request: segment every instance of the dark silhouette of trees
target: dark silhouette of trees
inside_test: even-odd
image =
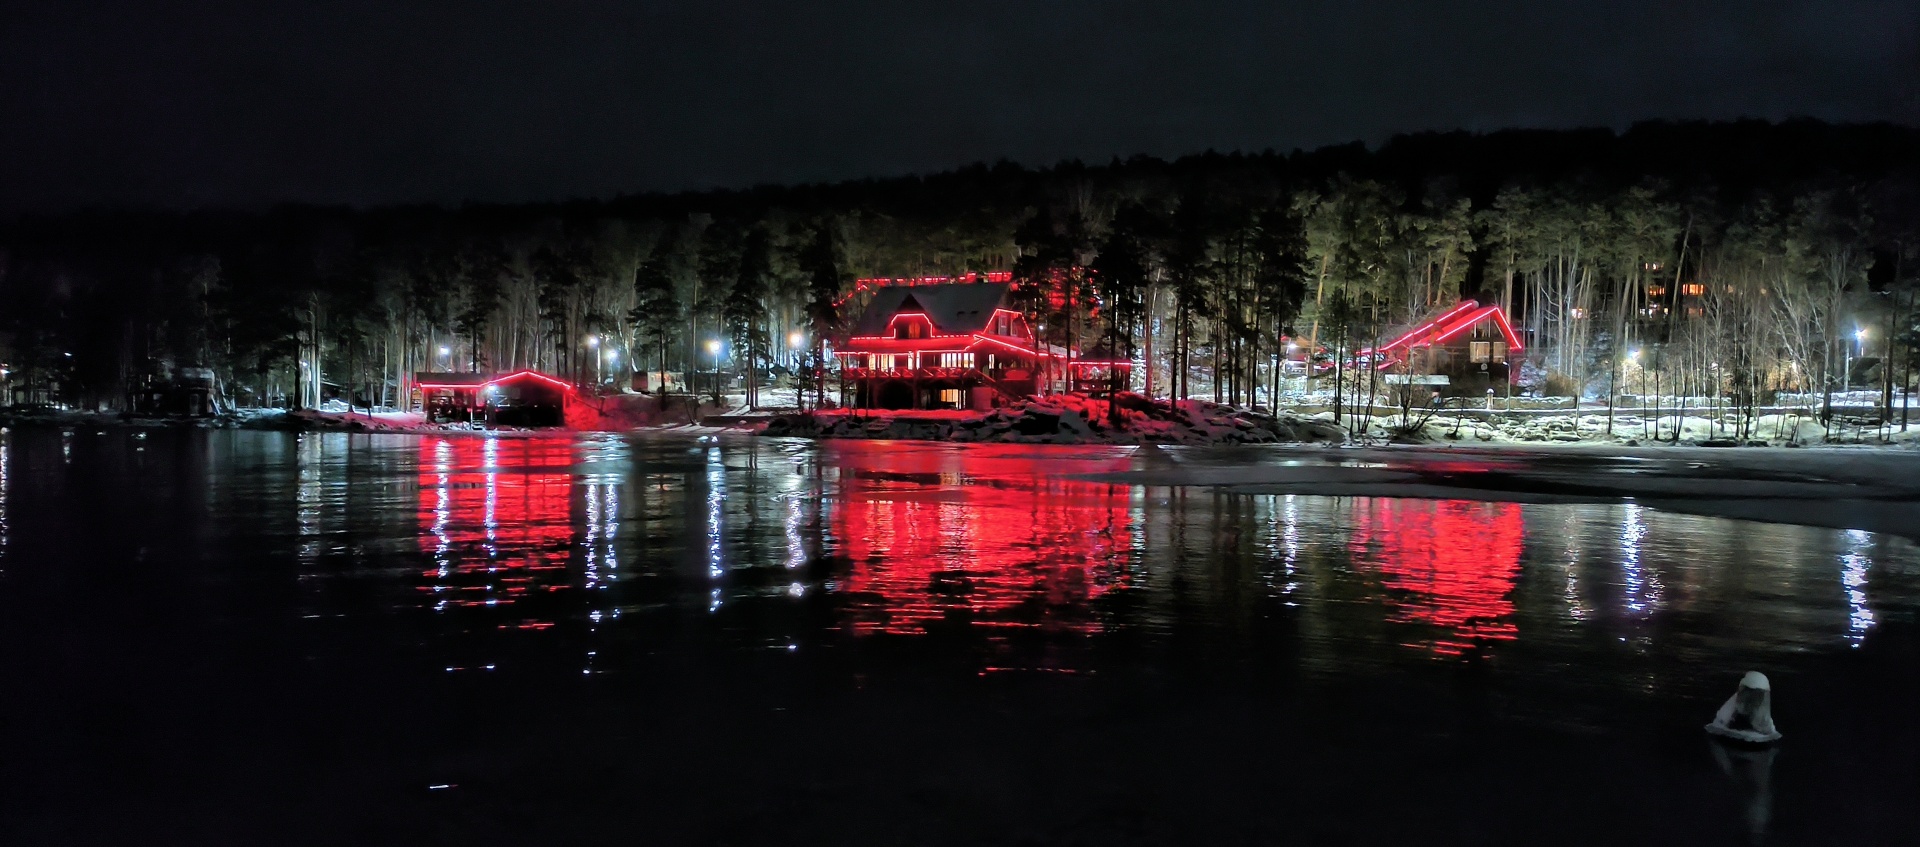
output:
[[[1606,130],[1429,133],[1293,153],[1217,154],[1031,169],[1004,162],[915,177],[545,204],[357,209],[291,206],[259,211],[91,211],[0,220],[0,354],[13,395],[108,408],[125,404],[131,386],[169,367],[213,368],[225,403],[316,403],[345,392],[363,403],[401,402],[416,370],[542,367],[580,380],[621,349],[629,366],[698,372],[717,367],[708,343],[724,337],[755,395],[791,331],[805,331],[810,374],[826,364],[821,350],[862,302],[853,279],[1013,271],[1019,304],[1049,343],[1074,351],[1097,345],[1143,362],[1142,391],[1271,403],[1288,340],[1337,366],[1340,402],[1371,387],[1371,372],[1353,382],[1351,352],[1464,296],[1506,306],[1526,340],[1524,390],[1614,398],[1711,397],[1751,412],[1779,395],[1820,398],[1830,411],[1846,391],[1877,390],[1885,408],[1911,380],[1916,267],[1920,260],[1920,130],[1895,126],[1744,122],[1639,124],[1621,134]]]

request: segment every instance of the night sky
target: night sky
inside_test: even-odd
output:
[[[1606,2],[1059,2],[933,3],[918,11],[897,2],[688,3],[438,0],[346,2],[101,2],[0,0],[0,211],[126,203],[177,207],[271,202],[517,201],[914,173],[1003,158],[1029,164],[1222,150],[1308,147],[1426,129],[1624,125],[1646,118],[1811,117],[1920,123],[1920,4],[1910,0],[1768,0],[1720,4],[1618,0]]]

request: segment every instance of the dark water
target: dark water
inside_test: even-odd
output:
[[[1130,468],[1126,449],[624,438],[506,439],[244,433],[12,430],[0,447],[0,844],[769,843],[896,844],[1363,843],[1906,843],[1920,823],[1920,553],[1896,537],[1665,513],[1630,504],[1558,505],[1230,494],[1206,488],[1121,487],[1072,477]],[[1714,748],[1699,729],[1748,668],[1771,675],[1784,744],[1766,755]]]

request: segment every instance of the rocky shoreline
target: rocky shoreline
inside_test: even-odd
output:
[[[843,410],[789,414],[772,418],[759,434],[768,436],[942,441],[964,443],[1101,444],[1165,444],[1188,445],[1290,443],[1345,443],[1346,431],[1329,421],[1287,413],[1269,414],[1195,400],[1173,402],[1149,400],[1138,395],[1122,394],[1113,402],[1119,406],[1117,426],[1108,400],[1072,395],[1053,395],[1029,399],[986,412],[849,411]]]

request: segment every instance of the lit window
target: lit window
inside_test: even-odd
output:
[[[1485,363],[1491,360],[1491,342],[1475,341],[1470,343],[1470,361],[1474,363]]]
[[[1681,293],[1686,296],[1703,296],[1705,289],[1704,283],[1686,283],[1681,286]]]

